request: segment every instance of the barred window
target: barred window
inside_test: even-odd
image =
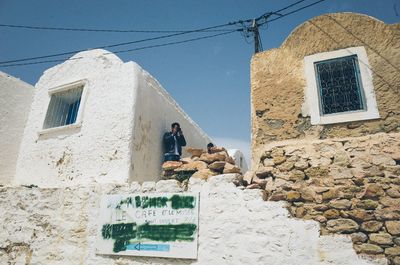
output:
[[[375,119],[379,119],[379,113],[374,91],[372,72],[368,59],[367,53],[364,47],[350,47],[343,49],[319,53],[306,56],[304,60],[305,77],[307,82],[305,100],[303,107],[304,113],[310,115],[312,125],[323,124],[330,124]]]
[[[352,56],[349,56],[322,61],[314,63],[316,73],[318,89],[319,91],[320,109],[323,115],[343,112],[363,110],[364,108],[364,102],[362,92],[362,87],[360,77],[357,54]]]
[[[65,91],[57,92],[51,95],[50,101],[43,127],[45,129],[64,126],[72,124],[76,122],[80,105],[83,90],[83,86],[77,86],[79,87],[74,87]]]

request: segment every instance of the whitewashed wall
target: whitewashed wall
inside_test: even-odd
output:
[[[189,118],[180,107],[151,75],[136,65],[138,69],[139,83],[137,94],[137,99],[135,109],[135,116],[133,137],[132,176],[132,180],[136,181],[153,180],[158,180],[160,175],[160,167],[155,165],[161,165],[164,151],[162,137],[165,132],[170,131],[172,122],[179,122],[183,131],[188,146],[206,149],[207,144],[211,141],[207,135]],[[183,156],[187,155],[184,151],[183,147]]]
[[[359,258],[353,249],[350,238],[343,236],[319,236],[319,226],[317,222],[300,220],[289,218],[283,202],[263,202],[261,190],[240,190],[232,184],[235,174],[214,176],[207,182],[196,179],[190,179],[188,191],[200,193],[199,233],[198,260],[187,260],[155,258],[106,256],[95,255],[95,243],[99,227],[98,220],[101,194],[133,193],[138,192],[181,192],[182,188],[173,180],[154,182],[146,182],[140,185],[134,181],[129,185],[98,184],[94,185],[47,189],[22,187],[0,188],[0,222],[3,226],[0,230],[0,264],[60,264],[133,265],[143,264],[160,265],[172,264],[181,265],[197,264],[212,265],[251,265],[279,264],[364,265],[373,263]],[[386,264],[377,262],[374,264]]]
[[[17,157],[25,126],[30,110],[34,92],[34,87],[5,73],[0,72],[0,184],[4,185],[9,184],[13,179],[15,174]]]
[[[103,183],[121,183],[134,180],[155,180],[159,178],[161,158],[161,137],[171,121],[180,121],[188,136],[189,145],[203,146],[209,138],[187,116],[152,77],[133,62],[123,63],[118,57],[103,50],[93,50],[76,54],[72,59],[45,71],[36,86],[36,91],[21,146],[17,166],[15,184],[34,184],[43,187],[52,187],[96,182]],[[85,80],[87,93],[86,102],[80,102],[84,114],[81,127],[58,130],[54,132],[41,134],[46,113],[50,99],[49,89],[78,81]]]

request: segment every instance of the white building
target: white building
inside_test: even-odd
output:
[[[16,169],[16,163],[21,141],[28,116],[30,110],[34,92],[34,87],[22,81],[0,71],[0,140],[0,185],[6,185],[10,183],[14,177]]]
[[[45,71],[36,86],[34,98],[22,139],[16,169],[15,184],[37,185],[41,187],[53,187],[96,182],[101,183],[122,183],[136,181],[155,180],[159,179],[163,154],[162,135],[169,130],[172,122],[179,122],[185,133],[188,146],[205,148],[210,139],[183,111],[154,78],[134,62],[123,62],[117,56],[104,50],[92,50],[77,54],[65,62]]]

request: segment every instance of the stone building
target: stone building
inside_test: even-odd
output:
[[[291,33],[279,48],[259,53],[252,58],[251,69],[252,145],[252,165],[255,172],[252,182],[264,189],[268,200],[287,200],[292,215],[299,218],[316,220],[321,223],[321,234],[338,233],[351,235],[355,250],[363,255],[370,255],[376,258],[384,257],[394,264],[400,264],[400,89],[400,24],[389,25],[369,16],[351,13],[339,13],[319,16],[300,25]]]
[[[19,145],[12,151],[16,154],[8,157],[15,162],[9,163],[15,172],[14,185],[37,185],[41,187],[51,187],[77,185],[83,185],[94,182],[103,183],[123,183],[135,181],[159,180],[161,171],[160,166],[163,156],[162,135],[170,129],[170,124],[176,121],[180,123],[186,135],[188,146],[204,148],[211,139],[187,115],[152,76],[134,62],[122,62],[117,56],[104,50],[93,50],[79,53],[63,63],[46,70],[36,85],[32,101],[33,88],[22,102],[18,102],[13,107],[23,113],[18,132],[13,132],[13,138],[6,141]],[[23,96],[22,88],[27,90],[25,83],[21,88],[13,90]],[[1,149],[0,154],[7,156],[9,149]],[[8,94],[11,86],[1,91]],[[1,128],[7,130],[10,128],[6,126]],[[2,138],[2,143],[9,144]],[[12,177],[7,175],[7,180]]]

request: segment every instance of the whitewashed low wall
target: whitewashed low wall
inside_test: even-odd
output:
[[[34,88],[30,85],[5,73],[0,72],[0,152],[0,184],[9,184],[13,179],[15,174],[17,157],[25,126],[30,110],[33,98]]]
[[[355,253],[349,238],[342,236],[319,236],[319,228],[317,222],[292,219],[288,217],[288,213],[281,202],[264,202],[260,190],[240,190],[230,182],[235,178],[234,174],[214,176],[207,182],[191,178],[189,185],[189,192],[200,192],[199,235],[198,260],[186,260],[157,258],[105,256],[95,254],[95,246],[98,223],[100,196],[105,194],[145,192],[181,192],[182,188],[173,180],[154,182],[145,182],[141,185],[135,182],[128,186],[104,185],[79,186],[62,189],[52,189],[17,187],[0,188],[0,222],[2,226],[0,230],[0,264],[94,264],[99,265],[120,264],[178,264],[182,265],[197,264],[211,265],[236,264],[308,264],[333,264],[342,265],[373,264],[359,258]]]

